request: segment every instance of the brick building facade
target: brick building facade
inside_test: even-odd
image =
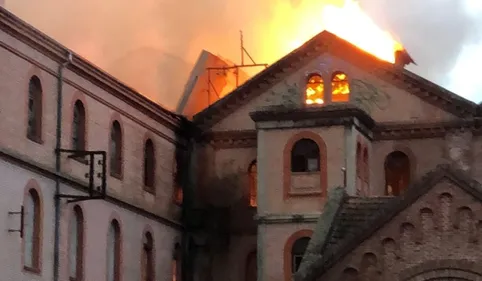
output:
[[[180,280],[213,280],[252,281],[291,280],[295,272],[298,280],[366,279],[429,280],[433,278],[475,280],[480,278],[479,224],[482,172],[480,162],[481,110],[477,105],[403,69],[404,64],[384,62],[328,32],[323,32],[188,120],[155,104],[0,7],[0,190],[0,209],[4,215],[0,223],[5,228],[0,238],[6,250],[0,253],[2,280]],[[69,198],[103,195],[97,188],[89,194],[90,174],[95,187],[102,185],[104,162],[106,195],[103,199],[68,202]],[[89,160],[58,149],[106,153],[106,159]],[[186,96],[183,103],[200,98]]]

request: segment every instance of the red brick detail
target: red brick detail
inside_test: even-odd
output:
[[[284,261],[283,267],[284,277],[285,281],[292,281],[292,271],[291,273],[292,257],[291,252],[293,245],[295,241],[301,238],[308,237],[312,238],[311,237],[313,234],[313,230],[304,229],[296,232],[291,235],[287,240],[284,247],[283,252],[284,257],[283,258],[283,263]]]
[[[438,277],[460,277],[464,278],[464,277],[468,280],[473,280],[474,276],[482,277],[482,269],[479,263],[467,260],[461,260],[444,259],[440,260],[432,260],[412,267],[401,272],[399,276],[399,280],[403,281],[408,280],[420,280],[416,278],[429,273],[432,279],[436,279]],[[453,276],[456,274],[458,276]]]
[[[320,161],[319,165],[320,169],[319,173],[320,179],[320,183],[321,195],[323,198],[326,194],[327,188],[327,150],[326,145],[324,141],[320,135],[310,131],[304,131],[296,134],[289,139],[284,148],[283,155],[283,193],[284,201],[291,197],[303,197],[310,196],[308,197],[320,196],[320,192],[315,192],[303,194],[290,194],[291,186],[291,152],[293,147],[296,142],[304,138],[313,140],[318,146],[320,151]]]

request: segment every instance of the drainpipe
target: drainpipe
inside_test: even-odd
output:
[[[68,54],[68,60],[65,62],[60,64],[58,69],[57,84],[57,113],[56,136],[56,147],[55,170],[56,174],[55,181],[54,209],[55,213],[54,230],[54,250],[53,273],[53,281],[59,281],[59,262],[60,230],[60,177],[59,177],[61,165],[60,150],[61,146],[61,142],[62,110],[62,100],[63,78],[63,72],[64,68],[68,66],[72,61],[72,54],[70,51]]]

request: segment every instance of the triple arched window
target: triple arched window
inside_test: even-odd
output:
[[[331,82],[331,95],[327,96],[325,92],[326,86],[324,82],[323,77],[319,74],[313,74],[309,76],[306,82],[305,91],[305,103],[308,105],[318,105],[325,104],[329,100],[332,102],[348,102],[350,98],[350,88],[348,78],[346,74],[340,71],[332,73]]]

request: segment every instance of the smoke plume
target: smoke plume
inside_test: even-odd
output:
[[[239,63],[239,30],[243,29],[245,46],[257,63],[271,63],[278,59],[280,50],[272,52],[278,38],[284,34],[296,32],[296,26],[289,28],[280,24],[288,17],[300,17],[299,10],[321,0],[246,0],[242,1],[228,0],[143,0],[139,1],[123,0],[90,0],[76,1],[54,0],[6,0],[6,8],[18,16],[141,92],[148,97],[172,109],[176,106],[189,72],[201,50],[205,49]],[[406,0],[402,1],[384,0],[360,0],[361,5],[378,24],[396,35],[419,65],[411,70],[443,86],[456,87],[460,71],[454,71],[464,51],[464,46],[482,44],[481,29],[477,27],[477,17],[469,13],[464,3],[470,0]],[[478,96],[461,92],[464,96],[478,101]]]

